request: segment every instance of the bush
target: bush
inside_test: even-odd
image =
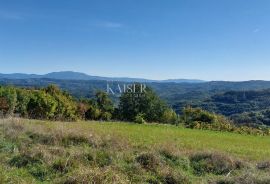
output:
[[[144,119],[144,114],[140,114],[142,113],[138,114],[135,118],[134,122],[138,124],[145,124],[146,122]]]
[[[154,154],[150,153],[143,153],[136,157],[136,160],[141,166],[142,167],[147,170],[155,170],[156,168],[159,164],[158,160]]]
[[[235,169],[236,169],[235,163],[232,160],[232,159],[226,156],[221,154],[209,153],[199,153],[192,155],[190,158],[191,163],[191,167],[193,168],[195,174],[200,176],[205,174],[208,173],[212,173],[218,175],[228,174],[231,171]]]
[[[165,110],[162,115],[161,120],[162,123],[171,124],[172,124],[176,125],[180,123],[180,120],[178,116],[173,109],[168,108],[168,109]]]

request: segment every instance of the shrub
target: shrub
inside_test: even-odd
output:
[[[155,170],[156,168],[159,164],[158,160],[154,154],[152,153],[143,153],[136,157],[136,160],[144,169],[149,170]]]
[[[227,174],[231,171],[235,169],[235,165],[233,161],[228,157],[224,155],[220,154],[208,153],[199,153],[192,155],[190,158],[191,163],[191,167],[193,168],[195,174],[198,175],[203,175],[207,173],[212,173],[218,175]]]
[[[138,114],[135,118],[134,122],[138,124],[145,124],[146,122],[144,119],[144,114],[140,114],[142,113]]]
[[[111,120],[112,116],[112,114],[108,112],[105,112],[101,114],[101,120],[107,121]]]
[[[17,94],[15,89],[11,87],[0,87],[0,109],[5,116],[9,116],[13,115],[14,111],[15,111],[17,98]]]
[[[165,110],[162,115],[161,120],[162,123],[170,124],[174,124],[176,125],[180,123],[180,120],[178,116],[173,109],[168,108],[168,109]]]

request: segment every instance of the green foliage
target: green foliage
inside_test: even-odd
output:
[[[38,90],[32,89],[27,89],[7,87],[0,87],[0,109],[4,115],[12,115],[15,113],[25,118],[40,119],[61,120],[72,121],[78,119],[77,110],[77,103],[70,95],[65,92],[61,91],[58,87],[51,85],[46,88]]]
[[[139,113],[140,114],[136,115],[134,122],[138,124],[143,124],[147,122],[144,120],[144,116],[146,115]]]
[[[183,109],[183,121],[184,123],[187,128],[202,129],[214,130],[219,131],[225,131],[243,133],[257,135],[269,135],[269,128],[256,128],[245,126],[238,126],[236,125],[225,117],[221,115],[214,114],[198,108],[194,108],[188,107]]]
[[[0,111],[1,111],[3,115],[8,116],[12,116],[15,110],[17,100],[17,96],[15,88],[11,87],[5,87],[7,88],[1,87],[0,88]]]
[[[28,115],[30,118],[35,119],[52,119],[54,116],[56,112],[57,105],[57,101],[50,95],[43,91],[35,91],[31,97],[27,107]]]
[[[17,98],[16,113],[20,114],[20,116],[27,118],[28,116],[28,104],[31,98],[32,92],[29,90],[19,89],[19,88],[15,91],[17,91]]]
[[[77,104],[71,96],[67,93],[60,90],[57,86],[51,85],[44,89],[46,93],[52,96],[57,103],[57,105],[54,117],[57,120],[64,120],[73,121],[77,119],[76,110],[77,112]]]
[[[99,90],[96,94],[94,99],[89,100],[85,100],[85,99],[80,102],[84,104],[85,108],[86,107],[84,115],[85,119],[90,120],[101,120],[108,121],[112,119],[112,116],[114,112],[114,108],[112,100],[109,97],[107,93],[100,91]]]
[[[98,91],[96,94],[96,102],[97,106],[101,111],[103,113],[107,112],[108,113],[112,113],[114,108],[113,105],[113,104],[107,93],[102,91]]]
[[[146,88],[146,90],[140,93],[128,92],[123,93],[121,97],[120,96],[119,112],[121,119],[127,121],[135,121],[138,114],[144,114],[144,119],[148,122],[157,122],[168,121],[168,119],[164,119],[160,118],[167,112],[165,111],[170,111],[169,107],[154,93],[154,91],[149,88]],[[135,85],[136,90],[134,91],[140,91],[140,85]]]
[[[88,109],[85,114],[85,118],[88,120],[99,120],[102,113],[101,113],[100,109],[99,109],[93,105],[90,104],[88,108]]]
[[[180,119],[178,115],[177,115],[173,109],[168,109],[170,108],[166,109],[163,113],[161,117],[161,122],[163,123],[170,124],[174,124],[176,125],[180,123]]]
[[[203,129],[207,129],[223,131],[232,131],[233,127],[231,122],[229,120],[222,116],[214,114],[198,108],[194,108],[188,107],[183,109],[183,120],[186,127],[190,128]]]

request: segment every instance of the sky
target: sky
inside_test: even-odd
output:
[[[264,0],[42,0],[0,0],[0,73],[29,73],[42,74],[58,71],[73,71],[82,72],[93,75],[112,77],[136,77],[152,79],[176,79],[180,78],[210,80],[228,80],[232,81],[255,80],[270,80],[270,0]]]

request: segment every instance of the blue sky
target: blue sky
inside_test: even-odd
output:
[[[0,0],[0,73],[12,73],[17,72],[42,74],[47,72],[69,70],[82,72],[92,75],[123,77],[140,77],[152,79],[187,78],[210,80],[255,80],[262,79],[270,81],[270,0],[133,0],[48,0],[44,1],[30,0]]]

